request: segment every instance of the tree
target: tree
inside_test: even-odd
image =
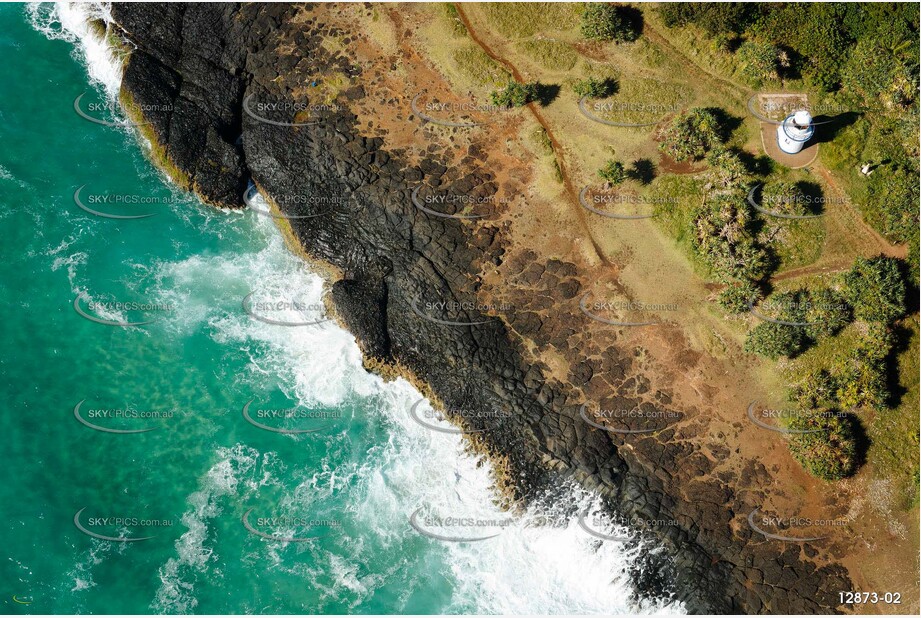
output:
[[[620,184],[627,178],[627,174],[622,163],[614,160],[609,160],[602,168],[598,170],[598,175],[607,182],[613,184]]]
[[[849,415],[827,409],[801,413],[790,418],[787,425],[788,429],[810,433],[788,433],[789,447],[794,457],[810,474],[824,480],[833,481],[848,477],[856,470],[858,462],[858,453],[855,426],[856,420]]]
[[[537,99],[538,91],[537,83],[522,84],[516,81],[510,81],[504,88],[491,93],[491,100],[494,105],[502,107],[518,107],[523,106]]]
[[[631,21],[625,13],[623,7],[616,6],[608,3],[589,3],[584,10],[582,17],[581,32],[583,37],[592,40],[625,42],[636,40],[638,35]]]
[[[723,136],[718,117],[713,111],[707,108],[694,108],[676,116],[664,131],[661,136],[660,148],[676,161],[699,160],[703,158],[709,150],[723,143]]]
[[[906,301],[906,286],[900,271],[898,259],[881,255],[870,259],[857,258],[851,270],[844,275],[843,296],[852,308],[855,317],[862,320],[889,323],[903,316],[907,310]]]
[[[586,79],[576,81],[573,85],[574,92],[580,97],[604,98],[613,95],[617,89],[617,81],[611,78],[598,79],[590,77]]]

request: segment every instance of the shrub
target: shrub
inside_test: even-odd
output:
[[[741,73],[752,85],[759,86],[765,81],[777,80],[779,76],[781,50],[772,44],[763,42],[747,41],[739,47],[737,54],[738,59],[742,66]]]
[[[830,410],[816,410],[809,414],[800,414],[789,419],[787,425],[788,429],[799,431],[809,431],[810,433],[788,434],[789,446],[794,458],[813,476],[829,481],[839,480],[853,474],[858,465],[857,439],[854,425],[856,420],[848,415]]]
[[[709,178],[712,191],[721,192],[736,192],[740,190],[744,190],[743,186],[749,182],[749,175],[746,167],[737,151],[719,146],[710,151],[706,158],[710,167]]]
[[[613,184],[620,184],[627,178],[627,174],[622,163],[614,160],[609,160],[605,165],[605,166],[598,170],[598,175],[607,182]]]
[[[792,357],[804,350],[808,342],[802,327],[779,324],[772,322],[763,321],[748,333],[745,345],[746,351],[773,359],[783,356]]]
[[[749,210],[745,205],[744,195],[728,195],[712,197],[692,212],[692,233],[691,240],[693,249],[710,268],[717,280],[727,283],[738,281],[759,281],[767,275],[771,266],[769,256],[754,238],[751,229],[751,218]]]
[[[516,81],[510,81],[503,89],[491,92],[491,100],[494,105],[502,107],[518,107],[523,106],[537,99],[538,91],[537,83],[522,84]]]
[[[767,183],[762,190],[761,205],[765,210],[782,214],[800,216],[808,214],[807,205],[809,201],[809,197],[800,184],[784,181]]]
[[[712,110],[704,108],[694,108],[675,117],[662,134],[660,148],[670,156],[677,161],[702,159],[708,151],[723,142],[722,132],[717,116]]]
[[[622,42],[635,40],[639,37],[631,21],[626,15],[622,7],[606,3],[588,3],[582,16],[581,33],[583,37],[593,40],[612,41]]]
[[[574,92],[580,97],[604,98],[613,95],[617,89],[617,83],[613,78],[598,79],[590,77],[583,80],[579,80],[574,83],[573,88]]]
[[[808,409],[834,407],[838,404],[836,394],[838,387],[836,379],[826,369],[820,369],[807,374],[792,386],[790,392],[790,398],[803,408]]]
[[[804,320],[810,324],[806,330],[808,336],[815,340],[834,335],[851,321],[851,309],[842,296],[833,290],[824,288],[810,292]]]
[[[892,336],[886,326],[876,323],[869,326],[857,345],[846,353],[837,358],[832,370],[835,375],[837,387],[835,395],[840,407],[847,409],[862,407],[884,409],[890,397],[886,377],[886,359],[892,347]]]
[[[852,268],[844,277],[843,295],[852,308],[856,318],[867,321],[876,321],[888,323],[904,315],[906,311],[906,286],[899,268],[899,259],[880,255],[871,259],[857,258]]]
[[[751,281],[740,281],[731,284],[722,290],[718,296],[717,301],[720,306],[730,314],[739,314],[748,311],[753,303],[756,303],[761,297],[761,292]]]

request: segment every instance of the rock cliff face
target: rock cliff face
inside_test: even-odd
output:
[[[485,163],[489,154],[472,148],[458,165],[448,165],[441,146],[427,144],[415,150],[389,148],[385,137],[365,137],[349,105],[365,97],[360,68],[343,56],[325,50],[322,42],[328,34],[349,36],[317,18],[309,7],[288,5],[114,4],[115,25],[134,48],[126,63],[122,97],[144,111],[147,129],[167,165],[209,204],[240,208],[247,185],[252,180],[288,219],[282,219],[310,257],[331,265],[343,278],[332,284],[331,295],[337,314],[356,336],[367,358],[398,365],[429,387],[449,411],[476,409],[504,412],[462,419],[481,447],[503,462],[509,490],[522,500],[533,500],[567,477],[603,494],[611,509],[626,518],[679,525],[649,525],[645,533],[667,549],[667,560],[652,557],[637,580],[644,594],[672,593],[696,612],[832,612],[837,605],[837,591],[852,589],[841,567],[818,567],[803,556],[800,544],[771,544],[744,526],[731,525],[740,518],[724,506],[734,502],[724,484],[702,477],[687,446],[648,439],[624,450],[622,440],[581,420],[579,382],[605,372],[636,383],[628,352],[610,349],[598,363],[573,360],[570,384],[549,379],[542,367],[527,362],[520,346],[528,328],[540,329],[540,320],[502,320],[503,311],[480,307],[478,273],[484,264],[501,264],[506,259],[500,226],[429,215],[413,205],[411,191],[419,184],[456,194],[495,191],[494,175]],[[301,85],[286,78],[289,74],[334,73],[354,77],[331,105],[315,105],[307,115],[293,103],[306,101]],[[538,266],[520,258],[512,267],[568,300],[579,290],[574,265],[554,259]],[[695,479],[694,503],[680,498],[674,488],[680,479]],[[669,406],[669,395],[633,387],[646,403]],[[455,303],[459,309],[444,313],[439,303]],[[278,53],[283,45],[295,45],[297,54]]]

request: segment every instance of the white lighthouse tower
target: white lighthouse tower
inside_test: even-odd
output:
[[[812,117],[808,110],[801,110],[793,113],[786,117],[782,123],[777,127],[777,139],[778,145],[782,151],[788,154],[795,154],[800,152],[807,141],[813,137],[815,128],[812,124]]]

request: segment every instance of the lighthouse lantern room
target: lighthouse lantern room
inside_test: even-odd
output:
[[[784,152],[788,154],[795,154],[800,152],[804,146],[814,135],[815,128],[812,122],[812,117],[808,110],[801,110],[793,113],[786,117],[783,121],[777,128],[777,140],[779,148]]]

